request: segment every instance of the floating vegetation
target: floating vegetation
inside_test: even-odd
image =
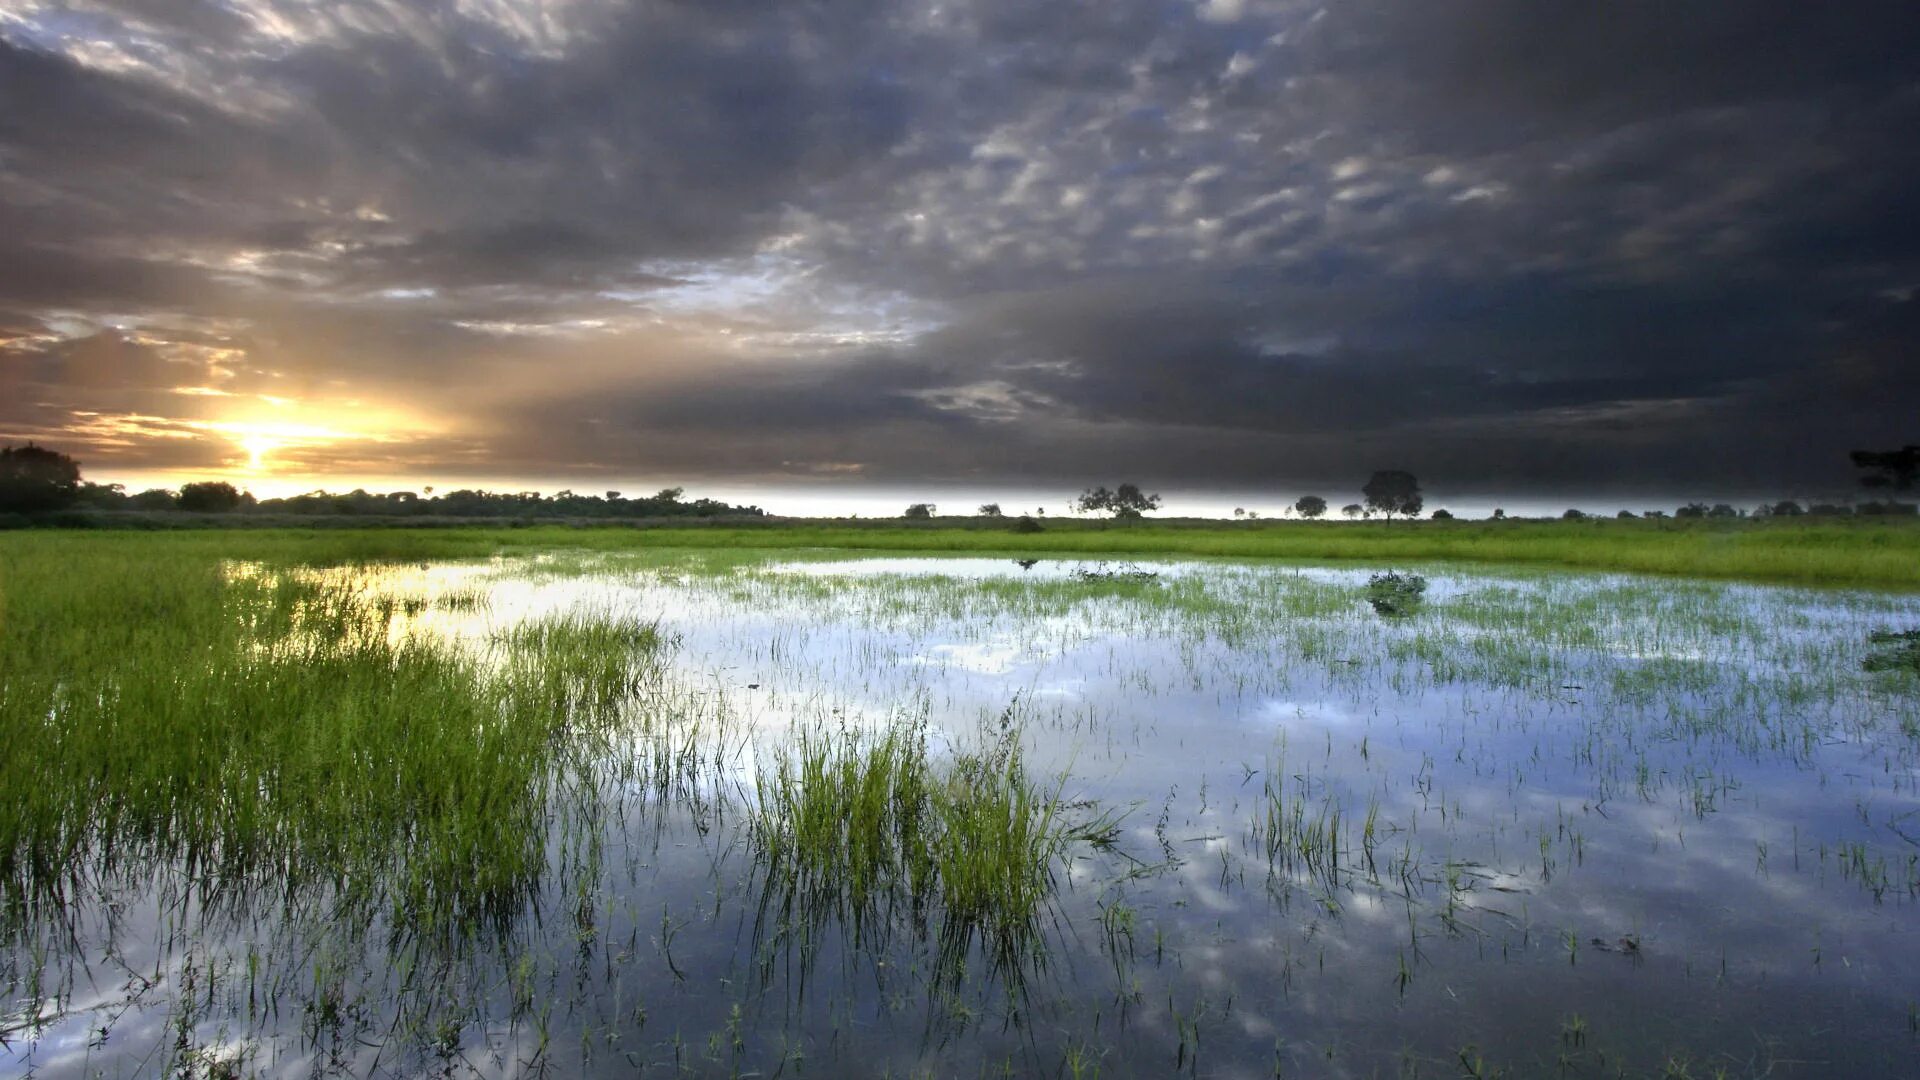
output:
[[[1159,581],[1159,572],[1145,569],[1133,564],[1122,564],[1116,567],[1101,563],[1091,567],[1075,567],[1071,573],[1074,580],[1085,583],[1114,583],[1141,584]]]
[[[1412,614],[1421,607],[1428,584],[1427,579],[1416,574],[1390,571],[1371,575],[1366,588],[1368,602],[1377,614],[1394,617]]]
[[[1863,670],[1870,672],[1901,672],[1920,675],[1920,630],[1878,631],[1869,634],[1868,639],[1872,649],[1862,663]]]

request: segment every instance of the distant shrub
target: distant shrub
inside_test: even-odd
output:
[[[235,488],[232,484],[222,481],[188,483],[180,489],[177,501],[179,510],[193,512],[216,513],[230,512],[253,504],[253,496]]]
[[[1015,533],[1028,534],[1037,533],[1045,531],[1043,526],[1031,516],[1023,515],[1011,523],[1010,530]]]
[[[1442,508],[1433,511],[1431,515],[1431,520],[1442,521],[1449,521],[1455,519],[1449,510]]]
[[[922,520],[931,519],[934,515],[936,507],[931,503],[917,503],[907,506],[902,516],[907,519]]]
[[[1563,513],[1562,518],[1565,520],[1585,520],[1588,516],[1586,513],[1576,508],[1570,508]]]
[[[1424,577],[1415,574],[1390,571],[1370,576],[1367,588],[1367,598],[1376,613],[1386,616],[1399,616],[1414,613],[1422,603],[1428,584]]]

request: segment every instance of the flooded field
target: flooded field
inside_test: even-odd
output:
[[[1601,575],[1413,567],[1427,587],[1383,594],[1372,570],[1236,563],[823,556],[664,551],[325,567],[225,561],[202,577],[176,566],[13,584],[0,699],[7,737],[0,1074],[42,1076],[1332,1076],[1914,1076],[1920,1050],[1920,675],[1873,657],[1872,633],[1920,627],[1920,597]]]

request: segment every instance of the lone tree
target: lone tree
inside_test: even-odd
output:
[[[1103,486],[1084,491],[1075,504],[1075,509],[1080,512],[1109,512],[1116,519],[1137,519],[1145,512],[1157,509],[1162,502],[1158,494],[1145,494],[1133,483],[1121,483],[1116,490],[1110,491]]]
[[[1398,513],[1410,518],[1420,513],[1424,503],[1417,479],[1411,473],[1397,470],[1375,471],[1362,489],[1368,509],[1383,513],[1389,518]]]
[[[33,512],[58,509],[74,502],[80,494],[80,470],[77,462],[69,456],[28,442],[24,446],[0,448],[0,511]]]
[[[232,484],[222,481],[208,481],[185,484],[180,490],[177,500],[178,508],[183,511],[210,513],[222,513],[234,511],[251,502],[251,497],[235,488]]]
[[[1316,495],[1306,495],[1297,500],[1293,507],[1302,517],[1312,520],[1320,517],[1327,511],[1328,505],[1324,498]]]
[[[1342,507],[1341,511],[1342,515],[1349,519],[1358,519],[1363,513],[1363,507],[1357,503],[1351,503]]]
[[[977,516],[998,518],[1003,516],[1003,511],[998,503],[987,503],[981,505],[977,511]]]
[[[1874,488],[1889,488],[1900,491],[1912,490],[1920,479],[1920,445],[1909,444],[1896,451],[1875,451],[1857,450],[1850,453],[1850,459],[1855,467],[1867,471],[1860,479],[1863,486]]]
[[[931,503],[916,503],[908,506],[902,516],[908,519],[931,519],[934,515],[936,507]]]

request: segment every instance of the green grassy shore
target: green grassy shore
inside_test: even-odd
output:
[[[1920,589],[1920,521],[1910,519],[1686,521],[1640,520],[1355,523],[1171,521],[1127,523],[1050,520],[1040,533],[1017,533],[1006,520],[948,518],[926,523],[839,520],[647,524],[450,524],[325,522],[235,529],[245,518],[216,526],[131,534],[117,529],[29,529],[0,533],[0,574],[4,574],[8,553],[53,544],[76,551],[105,545],[137,559],[143,550],[193,548],[233,557],[328,562],[394,558],[480,557],[508,551],[559,547],[613,550],[644,548],[805,549],[1113,558],[1214,557],[1302,561],[1429,562],[1511,564],[1814,585],[1895,589]]]

